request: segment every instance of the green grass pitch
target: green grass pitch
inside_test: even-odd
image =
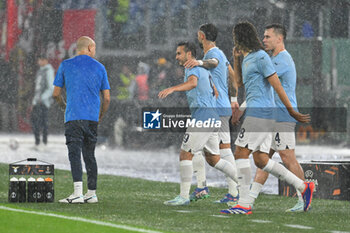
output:
[[[284,197],[273,195],[260,195],[254,206],[253,214],[249,216],[227,216],[219,214],[219,210],[227,206],[213,203],[213,201],[222,197],[227,189],[217,188],[210,188],[211,194],[210,198],[196,202],[184,207],[170,207],[163,205],[163,201],[173,198],[179,193],[179,184],[149,181],[138,179],[106,175],[98,175],[98,204],[80,204],[76,205],[60,204],[56,201],[67,196],[73,191],[72,179],[69,171],[55,170],[55,203],[8,203],[8,164],[0,164],[0,174],[2,178],[0,182],[0,207],[13,208],[55,214],[61,216],[69,216],[102,222],[108,225],[103,225],[51,216],[46,216],[20,212],[15,212],[0,208],[0,232],[85,232],[125,232],[141,231],[182,232],[350,232],[350,201],[338,201],[314,199],[312,203],[312,210],[306,213],[284,213],[285,209],[292,207],[296,202],[295,198]],[[114,226],[124,226],[127,228],[119,228]],[[114,227],[106,226],[113,223]]]

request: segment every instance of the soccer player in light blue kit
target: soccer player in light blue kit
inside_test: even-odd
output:
[[[213,79],[213,81],[219,93],[219,96],[216,101],[216,106],[223,126],[218,130],[219,137],[220,157],[225,160],[231,163],[235,168],[234,172],[237,174],[235,162],[231,148],[230,128],[229,121],[232,115],[232,111],[238,108],[237,98],[233,98],[231,104],[228,92],[228,75],[230,78],[232,83],[234,83],[234,72],[225,55],[215,44],[218,32],[217,28],[212,23],[201,25],[198,32],[198,40],[204,52],[203,60],[189,60],[183,65],[187,68],[190,68],[199,66],[208,69]],[[203,199],[209,197],[209,191],[206,185],[205,163],[204,158],[201,153],[197,153],[194,155],[193,162],[194,169],[197,179],[197,187],[191,195],[191,201],[195,201],[199,199]],[[236,204],[239,197],[237,186],[237,177],[234,179],[227,177],[227,181],[229,190],[225,197],[220,200],[216,201],[216,203],[226,203],[230,202],[232,205]]]
[[[272,52],[271,59],[283,87],[294,109],[297,109],[297,102],[295,93],[296,83],[296,71],[294,62],[290,54],[285,50],[284,41],[286,37],[286,29],[281,24],[272,24],[265,27],[264,38],[263,42],[267,50]],[[287,110],[281,101],[276,92],[274,92],[274,95],[276,107],[276,115],[275,132],[273,133],[272,144],[269,155],[270,159],[277,150],[286,167],[300,179],[305,180],[303,170],[296,158],[295,153],[295,130],[296,120],[290,116]],[[251,203],[252,205],[256,199],[268,177],[268,173],[258,168],[253,183],[252,183],[249,195],[252,198]],[[304,204],[302,196],[299,190],[297,190],[298,200],[297,204],[292,208],[287,210],[287,212],[304,212]]]
[[[165,98],[170,94],[177,91],[186,91],[187,98],[191,113],[193,119],[203,121],[210,119],[214,120],[220,124],[216,125],[205,130],[194,127],[188,127],[184,136],[180,154],[180,175],[181,179],[180,190],[180,195],[174,199],[164,202],[165,205],[177,206],[180,205],[187,205],[190,203],[189,194],[193,172],[192,160],[193,154],[203,150],[208,163],[228,176],[234,178],[235,174],[233,165],[225,160],[220,159],[219,152],[218,133],[217,131],[221,124],[219,115],[217,114],[216,105],[215,87],[211,80],[210,74],[206,69],[199,67],[195,67],[191,69],[185,69],[185,74],[184,83],[166,89],[158,93],[159,98]],[[194,59],[196,55],[195,45],[188,42],[182,42],[178,44],[176,51],[176,59],[182,67],[188,59]]]
[[[244,120],[239,134],[235,142],[236,145],[235,156],[238,173],[239,189],[240,197],[238,204],[229,209],[221,210],[221,213],[228,214],[252,214],[250,196],[249,196],[251,176],[251,170],[249,158],[250,153],[253,153],[254,162],[257,167],[268,172],[292,185],[303,194],[304,203],[304,211],[308,209],[311,203],[314,186],[314,182],[305,182],[296,176],[281,164],[277,163],[269,158],[269,153],[272,140],[272,133],[274,129],[275,118],[274,113],[274,89],[291,116],[295,119],[301,122],[310,122],[310,116],[298,112],[294,110],[281,84],[268,54],[264,51],[261,43],[257,36],[256,28],[248,22],[243,22],[238,24],[234,27],[233,34],[236,48],[241,52],[244,57],[242,65],[242,77],[234,76],[241,79],[235,81],[240,85],[244,84],[246,95],[246,99],[247,107]]]

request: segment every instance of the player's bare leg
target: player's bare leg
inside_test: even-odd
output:
[[[302,168],[296,158],[295,151],[294,149],[286,149],[288,150],[284,150],[278,151],[282,160],[284,164],[287,168],[289,170],[299,178],[304,181],[305,181],[304,172]],[[288,212],[302,212],[303,210],[303,203],[304,203],[302,195],[300,191],[296,190],[298,198],[298,201],[294,207],[286,210]]]
[[[298,191],[303,192],[310,186],[304,182],[304,180],[299,178],[286,168],[282,165],[274,161],[269,158],[268,154],[260,152],[255,152],[254,154],[253,152],[254,159],[256,166],[264,171],[268,172],[272,174],[281,180],[284,180],[288,183],[294,186]],[[312,197],[312,193],[309,201],[311,202]],[[309,204],[308,203],[307,206],[307,210],[309,206]],[[312,190],[313,192],[313,188],[311,188]],[[306,211],[305,208],[304,211]]]

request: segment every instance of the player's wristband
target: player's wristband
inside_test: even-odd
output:
[[[240,105],[239,110],[241,111],[245,111],[245,110],[247,106],[246,101],[245,101]]]
[[[202,60],[198,60],[199,66],[203,66],[203,61]]]
[[[231,96],[231,102],[237,102],[237,97],[235,97]]]

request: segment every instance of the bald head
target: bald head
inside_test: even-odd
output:
[[[87,36],[83,36],[79,38],[76,43],[77,45],[77,54],[80,55],[87,55],[93,57],[95,56],[95,50],[96,46],[94,40]]]

